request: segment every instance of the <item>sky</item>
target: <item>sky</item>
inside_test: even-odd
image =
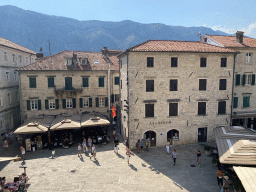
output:
[[[23,9],[37,12],[49,15],[61,16],[76,19],[82,21],[88,20],[115,21],[129,20],[141,23],[161,23],[166,25],[192,27],[193,26],[203,26],[233,34],[238,30],[244,31],[246,36],[256,38],[256,5],[255,0],[200,0],[150,0],[0,0],[0,6],[5,5],[12,5]]]

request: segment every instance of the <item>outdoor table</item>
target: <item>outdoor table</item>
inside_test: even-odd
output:
[[[9,182],[4,185],[9,187],[7,188],[13,191],[16,191],[19,187],[20,183],[19,182],[13,183],[15,182]]]

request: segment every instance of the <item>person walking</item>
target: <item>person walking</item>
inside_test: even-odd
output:
[[[198,150],[197,155],[197,163],[199,166],[200,168],[201,164],[201,154],[200,150]]]
[[[219,188],[221,188],[223,185],[223,177],[224,175],[221,169],[219,167],[218,170],[215,174],[217,175],[217,180]]]
[[[114,153],[115,151],[118,155],[118,149],[119,141],[117,137],[115,137],[114,144]]]
[[[23,162],[25,162],[25,148],[22,146],[20,146],[20,150],[23,158]]]
[[[116,136],[116,129],[113,129],[113,137],[115,140]]]
[[[98,142],[99,143],[98,145],[99,149],[101,147],[102,149],[102,136],[97,135],[99,136],[97,136]]]
[[[172,153],[172,155],[174,166],[176,165],[176,160],[178,157],[176,150],[174,149]]]
[[[129,161],[131,153],[131,152],[127,146],[126,154],[128,163],[129,166]]]
[[[170,150],[170,144],[169,140],[167,140],[166,147],[167,154],[170,154],[169,148]]]
[[[96,159],[96,149],[95,144],[93,144],[92,149],[91,155],[90,158],[90,160],[93,156],[95,161]]]
[[[83,139],[82,148],[83,146],[83,152],[87,151],[86,147],[87,149],[86,139]]]
[[[140,140],[138,140],[136,144],[137,149],[137,153],[141,152],[140,151]]]
[[[125,139],[125,144],[126,148],[129,148],[129,141],[127,136]]]
[[[143,150],[144,146],[144,144],[145,142],[143,138],[140,143],[140,146],[141,150],[140,148],[141,152],[144,152],[144,148]]]
[[[78,158],[80,154],[81,158],[82,156],[82,148],[80,142],[78,145]]]
[[[4,139],[3,144],[4,149],[5,147],[5,152],[8,148],[8,140],[6,139]]]
[[[87,143],[88,141],[88,146],[91,151],[92,145],[92,140],[89,136]]]

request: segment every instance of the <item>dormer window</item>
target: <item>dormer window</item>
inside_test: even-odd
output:
[[[81,59],[81,65],[86,65],[88,63],[88,59]]]
[[[207,38],[205,38],[207,37],[203,38],[203,42],[207,43]]]
[[[66,62],[67,66],[71,66],[72,64],[72,60],[71,59],[67,59],[67,64]]]

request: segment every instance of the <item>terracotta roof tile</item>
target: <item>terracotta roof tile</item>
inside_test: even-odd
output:
[[[35,54],[37,53],[29,49],[19,45],[8,40],[1,37],[0,38],[0,45],[1,45],[11,48],[20,50],[28,53]]]
[[[256,39],[247,37],[243,37],[243,44],[238,43],[236,40],[236,36],[229,36],[213,35],[204,35],[207,37],[221,44],[225,47],[256,47]]]
[[[162,40],[150,40],[143,43],[127,49],[127,51],[131,51],[154,52],[214,52],[212,53],[219,52],[224,52],[233,53],[237,51],[230,49],[211,45],[199,42],[185,41],[180,41]]]
[[[64,51],[54,55],[42,58],[31,64],[17,69],[21,71],[34,70],[79,70],[77,71],[83,70],[87,71],[88,70],[108,70],[108,65],[110,62],[110,69],[113,70],[119,70],[119,65],[117,55],[119,53],[113,54],[109,54],[109,57],[103,56],[104,55],[100,52],[93,52],[73,51]],[[73,55],[73,53],[76,54],[78,59],[81,58],[87,58],[89,63],[85,65],[81,65],[78,61],[78,63],[75,67],[67,66],[67,59],[71,59]],[[98,63],[94,64],[96,60]]]

